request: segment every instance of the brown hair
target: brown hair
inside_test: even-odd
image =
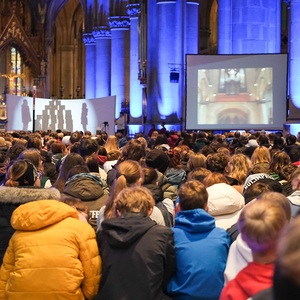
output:
[[[205,168],[206,166],[206,158],[203,154],[198,152],[199,153],[192,153],[189,157],[187,164],[187,169],[191,171],[197,168]]]
[[[224,174],[219,173],[215,172],[217,173],[213,173],[209,174],[204,178],[203,183],[205,186],[207,188],[215,184],[220,183],[224,183],[229,184],[228,180],[227,179]]]
[[[208,194],[206,189],[204,185],[198,181],[196,180],[191,180],[181,185],[181,186],[178,191],[179,201],[180,206],[181,210],[190,210],[199,208],[204,209],[205,209],[207,204],[208,198]]]

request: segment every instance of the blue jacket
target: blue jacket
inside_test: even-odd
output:
[[[181,211],[176,215],[175,222],[175,227],[173,228],[176,253],[176,273],[169,282],[167,290],[169,295],[174,299],[179,300],[183,299],[196,300],[209,300],[218,299],[224,284],[224,271],[226,264],[229,246],[230,244],[228,235],[226,231],[220,228],[215,228],[215,219],[204,210],[200,209]]]

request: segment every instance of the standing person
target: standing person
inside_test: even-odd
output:
[[[123,134],[124,136],[125,132],[126,125],[125,122],[125,116],[123,112],[120,112],[120,114],[119,118],[115,119],[115,125],[117,125],[117,132],[119,132]]]
[[[163,127],[159,130],[159,134],[161,134],[165,135],[167,130],[165,126],[166,124],[163,120],[161,123],[161,127]]]
[[[136,187],[126,188],[119,193],[115,201],[115,210],[118,217],[102,221],[102,231],[97,236],[98,244],[103,263],[103,273],[98,294],[97,299],[124,300],[138,299],[149,300],[160,300],[165,298],[163,292],[169,279],[175,270],[175,254],[173,240],[173,234],[170,228],[158,225],[149,218],[154,206],[154,201],[150,193],[147,189],[135,186]]]
[[[224,285],[224,271],[226,264],[229,246],[229,238],[225,230],[220,228],[216,228],[214,218],[207,213],[208,194],[203,184],[195,180],[191,180],[181,186],[178,193],[179,197],[178,212],[175,218],[174,236],[176,253],[176,273],[171,279],[168,285],[168,293],[172,298],[178,300],[180,299],[217,300]]]
[[[101,263],[94,231],[88,224],[79,220],[77,210],[63,202],[52,200],[40,200],[21,205],[14,212],[11,219],[11,224],[16,231],[10,241],[9,246],[6,252],[0,272],[0,299],[15,300],[19,299],[28,300],[53,299],[76,300],[93,299],[97,293],[100,279]]]

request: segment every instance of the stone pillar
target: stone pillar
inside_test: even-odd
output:
[[[142,116],[142,87],[138,78],[139,69],[138,40],[138,17],[140,10],[140,4],[127,4],[127,13],[130,18],[130,99],[129,103],[130,105],[130,116],[133,118],[138,118]]]
[[[280,53],[280,45],[281,39],[280,35],[281,25],[281,1],[279,0],[268,1],[248,0],[219,0],[219,54],[240,54],[275,53]]]
[[[165,1],[157,0],[157,12],[155,21],[157,24],[157,43],[156,47],[157,55],[157,64],[156,62],[157,70],[157,103],[158,113],[156,122],[158,122],[162,119],[168,119],[166,122],[175,121],[177,115],[181,113],[181,99],[179,99],[179,83],[170,82],[170,75],[171,71],[180,73],[182,58],[183,45],[182,42],[182,11],[177,9],[176,1]]]
[[[95,68],[96,62],[95,64],[96,58],[96,45],[94,37],[92,33],[85,33],[83,36],[83,40],[85,44],[86,48],[86,73],[85,94],[85,98],[88,99],[95,98]]]
[[[184,34],[185,40],[185,51],[184,55],[187,54],[198,54],[198,44],[199,28],[198,24],[199,14],[199,5],[198,1],[187,1],[186,4],[186,11],[184,16],[185,22],[184,30],[185,30]]]
[[[75,95],[73,94],[74,78],[74,66],[73,62],[74,46],[72,45],[62,45],[61,48],[61,68],[62,72],[61,83],[64,88],[64,98],[67,99],[73,98]]]
[[[96,52],[95,81],[95,95],[98,99],[98,97],[105,97],[110,95],[110,83],[111,71],[110,67],[111,61],[111,33],[109,29],[105,26],[101,26],[94,28],[93,33],[96,43]]]
[[[116,97],[116,117],[118,117],[121,110],[121,105],[124,100],[129,97],[129,57],[129,31],[130,21],[128,17],[122,16],[115,16],[108,19],[112,35],[111,46],[111,95]]]
[[[300,0],[290,0],[289,4],[290,4],[290,19],[289,42],[289,95],[293,105],[297,108],[297,113],[293,115],[297,115],[297,119],[300,121],[299,113],[300,105],[300,71],[299,73],[300,67],[300,51],[299,53],[300,45],[300,37],[299,33],[300,29]]]

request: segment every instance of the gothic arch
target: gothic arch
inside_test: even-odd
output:
[[[20,53],[22,57],[23,61],[26,66],[30,67],[33,74],[35,76],[39,74],[39,65],[38,56],[32,44],[16,16],[13,15],[7,25],[5,29],[2,33],[0,37],[0,53],[5,50],[9,47],[15,47]]]

